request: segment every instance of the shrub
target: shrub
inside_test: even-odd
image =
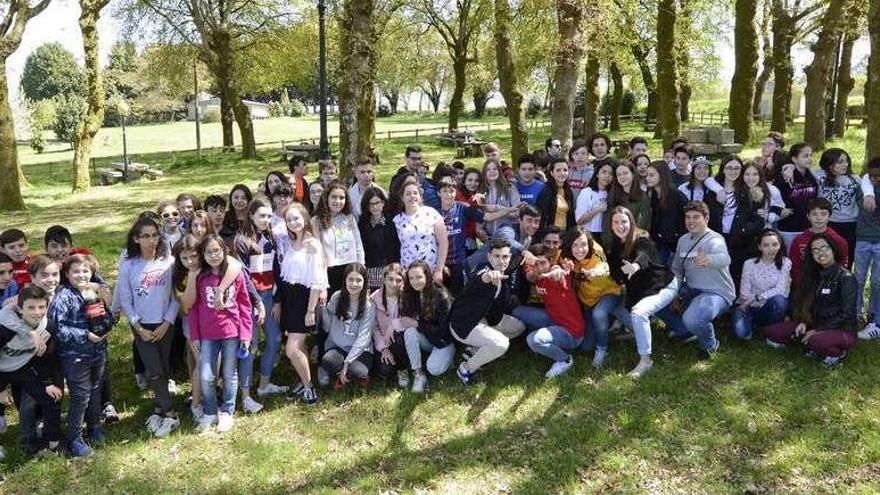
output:
[[[288,115],[292,117],[303,117],[306,113],[306,106],[299,100],[295,99],[290,101],[290,106]]]
[[[528,118],[533,118],[539,115],[543,108],[541,100],[537,97],[533,97],[528,100],[526,110],[526,114]]]
[[[281,103],[272,101],[268,103],[268,109],[270,117],[274,118],[279,117],[286,115],[284,107]]]
[[[216,107],[211,107],[206,110],[201,116],[201,122],[206,123],[215,123],[220,122],[221,118],[220,109]]]
[[[377,115],[379,117],[388,117],[392,115],[392,114],[390,106],[383,103],[378,106]]]
[[[46,143],[44,132],[47,128],[53,126],[56,116],[55,102],[50,99],[33,102],[29,100],[26,103],[28,114],[28,124],[31,136],[30,146],[38,153],[43,153]]]

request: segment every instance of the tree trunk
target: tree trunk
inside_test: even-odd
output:
[[[511,48],[510,31],[511,19],[510,6],[507,0],[494,0],[496,58],[501,93],[505,101],[510,128],[512,142],[511,147],[511,158],[516,161],[521,155],[528,152],[528,129],[523,106],[524,101],[523,94],[520,92],[515,62]]]
[[[731,82],[731,87],[729,95],[729,119],[730,125],[734,132],[736,143],[749,143],[753,138],[752,115],[752,104],[754,99],[755,81],[757,74],[758,48],[758,40],[755,19],[757,11],[757,0],[736,0],[735,5],[735,67]]]
[[[772,113],[771,130],[785,134],[791,105],[791,92],[793,77],[793,69],[791,59],[791,52],[795,34],[795,21],[781,0],[774,0],[773,15],[773,69],[774,87],[772,101]]]
[[[656,119],[656,111],[657,107],[656,96],[656,85],[650,65],[647,54],[641,47],[634,45],[631,50],[637,63],[647,95],[646,123],[650,123]]]
[[[474,118],[481,118],[484,116],[486,107],[490,96],[489,92],[482,89],[475,89],[472,93],[473,100],[474,106]]]
[[[74,149],[72,187],[73,193],[90,189],[90,170],[91,150],[94,138],[104,122],[104,109],[105,97],[99,58],[99,41],[97,25],[101,10],[107,5],[107,0],[83,0],[80,2],[81,12],[79,22],[83,43],[85,65],[84,69],[86,88],[85,98],[87,106],[83,120],[79,126],[74,144]]]
[[[467,51],[459,52],[457,48],[457,53],[453,60],[453,67],[454,81],[453,92],[450,101],[449,107],[448,128],[450,132],[458,128],[459,117],[463,110],[464,106],[464,92],[466,85]]]
[[[234,129],[235,119],[228,95],[228,84],[225,77],[217,76],[218,90],[221,98],[220,107],[220,116],[222,131],[222,136],[223,140],[222,144],[224,152],[230,152],[234,151],[235,142],[234,137]]]
[[[555,59],[554,79],[555,83],[555,91],[553,97],[553,105],[551,134],[554,138],[558,138],[565,148],[570,146],[572,141],[573,107],[577,89],[580,62],[584,54],[582,35],[582,22],[584,14],[584,4],[578,0],[556,0],[559,39]]]
[[[831,0],[822,20],[822,29],[813,48],[814,57],[811,63],[805,70],[807,82],[804,93],[806,106],[805,112],[804,141],[815,150],[824,149],[826,134],[826,98],[835,61],[834,59],[839,38],[842,31],[842,22],[847,0]]]
[[[757,79],[755,86],[755,90],[752,107],[752,112],[753,118],[761,115],[761,104],[766,86],[772,73],[773,68],[772,57],[772,46],[769,35],[770,25],[770,21],[772,17],[771,0],[764,0],[764,4],[761,27],[761,41],[763,49],[762,54],[763,59],[761,71]]]
[[[880,0],[870,0],[868,27],[870,39],[870,55],[867,72],[867,79],[865,93],[865,115],[868,116],[867,127],[865,158],[867,162],[876,157],[880,157]]]
[[[620,131],[620,116],[623,100],[624,93],[623,76],[616,62],[612,62],[610,66],[610,72],[613,83],[613,88],[612,97],[610,102],[611,106],[610,111],[610,131]]]
[[[424,88],[422,89],[424,93],[428,98],[432,106],[434,114],[438,113],[442,95],[442,87],[435,87],[434,85],[430,85],[427,89]]]
[[[688,42],[690,30],[692,29],[691,13],[692,9],[692,5],[690,0],[679,0],[680,8],[676,21],[676,33],[675,37],[676,47],[676,61],[678,65],[678,81],[680,105],[679,111],[680,115],[680,121],[685,122],[689,121],[689,104],[692,94],[693,89],[690,80],[690,63],[691,61]]]
[[[848,107],[848,99],[851,92],[854,87],[854,80],[851,74],[853,47],[857,37],[855,32],[849,31],[845,36],[840,59],[840,64],[838,69],[837,88],[837,96],[835,108],[834,125],[834,134],[836,137],[843,138],[846,130],[846,122]]]
[[[227,112],[231,113],[238,127],[241,140],[241,155],[243,159],[252,159],[257,157],[256,146],[253,124],[248,107],[242,101],[242,94],[239,81],[235,73],[235,50],[232,37],[227,31],[218,31],[213,33],[210,45],[216,57],[219,74],[217,74],[218,84],[222,78],[225,89],[225,96],[221,99],[227,103]],[[224,111],[221,104],[221,121]],[[224,127],[224,141],[227,131]]]
[[[669,147],[673,141],[680,133],[680,98],[678,89],[675,33],[676,21],[676,5],[675,0],[659,0],[658,6],[657,29],[657,80],[658,130],[663,142],[664,149]]]
[[[21,168],[18,160],[17,149],[13,117],[10,104],[6,72],[5,57],[0,62],[0,211],[8,211],[21,210],[25,207],[21,193]]]
[[[383,91],[383,96],[387,99],[389,103],[389,107],[392,114],[397,114],[400,99],[399,97],[400,95],[398,90],[390,90],[386,91]]]
[[[600,58],[594,53],[590,52],[587,56],[585,75],[585,104],[584,127],[584,139],[598,132],[599,124],[599,118],[600,96],[598,83],[600,75]]]

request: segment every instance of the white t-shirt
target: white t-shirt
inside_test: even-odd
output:
[[[601,203],[607,203],[608,192],[603,190],[595,191],[592,188],[588,187],[581,191],[577,198],[575,213],[575,218],[580,219],[583,215],[597,207]],[[585,226],[588,231],[593,232],[601,232],[603,229],[603,221],[604,213],[600,212],[594,216]]]

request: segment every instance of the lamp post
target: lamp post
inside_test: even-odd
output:
[[[320,132],[319,153],[321,159],[330,158],[327,128],[327,99],[326,76],[326,51],[325,28],[325,20],[326,7],[325,0],[319,0],[317,5],[319,16],[319,70],[318,74],[319,96]]]
[[[117,113],[121,116],[123,151],[123,182],[127,182],[129,178],[128,168],[129,166],[129,160],[127,150],[126,123],[127,117],[130,111],[130,108],[128,104],[124,99],[120,98],[117,102]]]

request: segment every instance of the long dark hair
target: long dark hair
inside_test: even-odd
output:
[[[236,232],[239,230],[239,225],[232,199],[235,192],[241,190],[245,195],[245,197],[249,203],[253,200],[253,195],[250,189],[245,184],[235,184],[231,190],[228,197],[228,207],[223,222],[223,226],[227,231]]]
[[[332,181],[323,191],[321,197],[315,210],[314,214],[319,220],[319,225],[322,230],[329,228],[332,223],[334,215],[329,208],[329,196],[332,191],[337,190],[341,190],[345,198],[345,202],[341,213],[347,216],[351,214],[351,210],[350,199],[345,185],[337,181]]]
[[[222,280],[226,273],[228,268],[228,258],[229,250],[224,240],[217,234],[207,234],[201,241],[198,246],[199,260],[202,268],[203,268],[199,276],[200,278],[210,273],[210,266],[205,257],[204,252],[210,242],[217,242],[223,251],[223,260],[219,266],[218,275],[220,280]]]
[[[607,192],[611,190],[614,184],[615,180],[615,175],[616,163],[609,161],[604,161],[599,164],[595,167],[594,172],[589,183],[587,187],[591,188],[594,192],[599,191],[598,177],[600,170],[606,167],[610,168],[611,172],[611,181],[607,186],[605,190]]]
[[[347,264],[343,271],[343,283],[344,287],[339,292],[340,295],[334,312],[336,316],[342,320],[350,318],[354,320],[358,320],[362,318],[367,304],[367,294],[369,290],[367,286],[367,278],[368,276],[366,268],[359,262]],[[362,276],[364,280],[364,285],[358,297],[358,307],[356,315],[349,315],[349,308],[351,304],[351,295],[348,291],[345,285],[348,275],[354,271]]]
[[[275,238],[271,230],[271,224],[263,231],[258,231],[252,217],[259,208],[269,208],[270,212],[272,209],[270,202],[262,197],[258,197],[250,201],[247,211],[248,217],[243,223],[236,237],[235,245],[244,244],[247,248],[249,254],[258,254],[258,241],[260,236],[263,235],[268,239],[272,247],[273,252],[277,251]]]
[[[379,187],[369,187],[363,194],[360,206],[361,215],[359,219],[360,223],[368,226],[371,218],[370,209],[370,202],[377,197],[387,204],[387,199],[384,192]]]
[[[264,193],[267,197],[271,197],[273,193],[270,189],[268,184],[268,180],[270,176],[274,176],[280,179],[283,185],[284,184],[290,185],[290,181],[286,175],[283,172],[275,170],[277,171],[270,171],[267,175],[264,181],[263,185]]]
[[[199,252],[200,240],[190,233],[185,235],[176,243],[172,249],[172,253],[175,259],[172,278],[172,287],[177,290],[182,292],[185,288],[185,282],[187,278],[189,270],[183,264],[181,260],[181,254],[185,251],[194,251]],[[206,234],[206,236],[214,234],[212,232]],[[200,253],[198,258],[202,259]]]
[[[664,210],[668,208],[671,194],[678,194],[678,190],[672,190],[672,184],[670,170],[668,164],[663,161],[653,161],[647,167],[653,169],[658,173],[659,179],[658,185],[654,188],[649,187],[648,194],[651,198],[656,197],[660,206]]]
[[[639,182],[637,171],[633,163],[627,160],[619,164],[615,169],[615,175],[610,194],[611,199],[610,203],[614,205],[624,205],[630,202],[639,201],[642,197],[642,191]],[[616,173],[622,167],[628,168],[632,176],[632,181],[629,192],[624,191],[622,187],[617,180]]]
[[[832,166],[838,162],[841,156],[845,156],[847,159],[847,169],[844,175],[852,175],[852,161],[850,155],[844,150],[840,148],[831,148],[824,151],[821,156],[819,162],[820,169],[824,170],[829,180],[835,178],[831,171]]]
[[[794,320],[812,324],[815,295],[819,285],[821,268],[812,255],[812,246],[817,240],[824,239],[831,249],[835,263],[839,262],[841,254],[835,242],[825,233],[815,233],[809,243],[798,283],[794,285],[792,303]]]
[[[770,194],[770,190],[765,177],[764,168],[753,161],[751,161],[743,165],[742,171],[743,183],[744,189],[748,187],[745,183],[744,180],[745,173],[748,169],[753,168],[758,172],[758,182],[757,186],[761,189],[763,196],[762,204],[758,207],[765,207],[769,211],[772,199]]]
[[[574,242],[582,236],[587,238],[588,251],[584,259],[592,257],[595,251],[595,241],[592,237],[591,233],[577,227],[570,227],[565,233],[563,237],[563,243],[561,253],[562,257],[573,261],[577,261],[572,253],[572,247]]]
[[[425,321],[432,321],[436,319],[437,307],[437,302],[439,298],[447,298],[449,297],[445,289],[433,281],[432,272],[428,264],[422,260],[418,260],[411,264],[406,271],[407,275],[404,279],[404,285],[403,296],[401,300],[401,315]],[[408,275],[409,271],[415,269],[421,269],[426,279],[426,284],[421,293],[415,290],[410,283]]]
[[[781,270],[786,253],[785,251],[786,247],[783,239],[781,235],[777,230],[770,228],[765,228],[757,238],[756,246],[757,246],[758,253],[760,253],[760,244],[764,238],[770,236],[775,237],[780,244],[780,247],[774,259],[774,264],[777,269]],[[757,264],[761,261],[763,255],[760,254],[756,257],[754,262]]]
[[[161,228],[158,222],[153,216],[141,215],[135,222],[128,232],[126,239],[126,258],[137,258],[142,256],[140,245],[135,241],[141,233],[141,230],[147,227],[152,227],[156,229],[157,234],[161,233]],[[162,258],[168,255],[168,243],[160,240],[156,248],[156,258]]]

